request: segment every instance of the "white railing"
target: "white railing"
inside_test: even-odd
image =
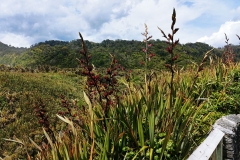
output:
[[[208,136],[198,148],[192,153],[188,159],[189,160],[214,160],[233,159],[240,160],[240,114],[232,114],[230,115],[224,116],[216,121],[214,125],[213,124],[213,129]]]
[[[220,130],[216,128],[214,128],[210,133],[208,136],[201,144],[190,156],[188,159],[189,160],[222,160],[223,158],[223,138],[225,134]]]

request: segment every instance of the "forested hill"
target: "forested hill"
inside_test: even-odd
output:
[[[78,61],[75,59],[80,57],[79,51],[81,48],[81,44],[80,40],[75,40],[68,42],[64,41],[53,40],[49,41],[41,42],[40,43],[33,45],[28,49],[24,48],[17,48],[13,47],[0,43],[0,64],[14,66],[35,67],[39,65],[46,65],[58,67],[63,68],[71,68],[78,67]],[[115,55],[121,65],[127,68],[141,68],[142,66],[140,62],[144,60],[145,55],[142,50],[145,45],[143,42],[134,40],[110,40],[106,39],[100,43],[96,43],[88,41],[85,42],[90,54],[92,54],[92,63],[97,67],[105,67],[109,65],[111,59],[110,58],[109,53]],[[212,47],[204,43],[197,42],[195,43],[179,44],[175,49],[175,53],[179,55],[178,61],[178,65],[184,65],[192,63],[192,61],[196,62],[200,62],[204,55],[208,50],[212,49]],[[149,64],[151,68],[156,68],[160,69],[164,67],[164,65],[169,59],[169,55],[166,50],[167,46],[166,42],[158,40],[152,40],[148,42],[153,45],[151,48],[151,52],[155,54],[156,56],[152,58]],[[236,55],[236,59],[240,59],[240,46],[232,46]],[[212,55],[222,56],[223,48],[218,48],[213,51]]]
[[[19,48],[9,45],[7,45],[1,42],[0,43],[0,56],[3,56],[4,54],[15,53],[21,53],[27,50],[28,49],[23,47]]]

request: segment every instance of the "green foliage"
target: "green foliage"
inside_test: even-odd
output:
[[[200,102],[196,98],[203,98],[211,94],[210,90],[217,90],[211,87],[213,82],[217,82],[214,76],[210,78],[208,76],[212,73],[212,69],[207,69],[200,74],[198,79],[191,92],[189,92],[195,71],[180,72],[180,76],[174,79],[173,108],[169,108],[169,88],[166,84],[169,80],[169,73],[163,73],[152,80],[150,85],[151,91],[147,95],[144,85],[137,85],[133,82],[127,82],[123,79],[120,80],[127,86],[121,99],[123,99],[116,108],[112,108],[109,112],[109,118],[105,120],[107,127],[103,127],[103,117],[102,106],[99,104],[92,104],[86,96],[84,97],[90,109],[86,109],[85,117],[81,119],[84,123],[79,126],[77,123],[72,127],[74,123],[65,117],[59,118],[67,123],[74,134],[73,136],[66,131],[64,133],[64,138],[56,137],[58,141],[47,154],[50,158],[58,154],[58,158],[68,157],[70,158],[78,155],[83,157],[79,159],[88,159],[89,157],[103,159],[140,159],[144,158],[153,159],[185,159],[198,144],[202,141],[209,131],[212,123],[216,120],[217,116],[211,102],[211,99]],[[77,144],[78,151],[70,152]]]
[[[239,65],[231,64],[225,65],[221,60],[210,58],[210,62],[206,63],[211,52],[218,54],[218,50],[214,50],[206,44],[200,43],[180,45],[178,40],[174,41],[174,35],[179,29],[174,27],[176,20],[176,13],[174,8],[172,16],[172,33],[167,35],[160,29],[167,42],[158,40],[151,40],[145,24],[145,48],[142,47],[143,43],[138,41],[113,40],[105,40],[100,43],[84,41],[80,33],[81,39],[70,42],[54,41],[48,41],[34,45],[20,54],[4,54],[2,60],[11,65],[21,64],[30,68],[0,65],[0,138],[5,138],[0,140],[0,156],[13,159],[74,159],[167,159],[186,159],[193,150],[206,136],[215,120],[223,115],[238,112],[239,108],[240,89],[239,84],[240,70]],[[79,66],[76,60],[79,56],[77,52],[81,42],[83,48],[79,53],[84,57],[79,60],[82,72],[72,69],[59,71],[59,68],[74,68]],[[119,67],[116,57],[125,68],[134,70],[124,75],[118,71]],[[83,87],[78,84],[86,81],[84,95],[80,94]],[[199,65],[194,64],[186,66],[186,61],[199,61]],[[82,98],[79,102],[67,99]],[[87,76],[86,79],[72,72]],[[0,44],[4,49],[9,49],[8,46]],[[162,69],[165,63],[168,71]],[[110,66],[104,73],[104,67]],[[93,61],[89,61],[92,55]]]
[[[226,78],[222,85],[215,89],[211,96],[211,102],[216,111],[217,111],[223,114],[235,114],[239,112],[240,102],[239,104],[238,98],[239,100],[240,90],[239,81],[240,71],[238,70],[233,70],[230,72],[226,74],[228,75],[224,77]]]
[[[38,120],[35,115],[34,110],[35,103],[41,98],[47,107],[50,122],[52,126],[56,129],[62,125],[57,126],[57,122],[54,115],[61,109],[61,100],[60,96],[64,95],[70,99],[74,99],[82,97],[82,94],[78,91],[83,89],[79,84],[79,80],[80,82],[82,78],[73,73],[31,73],[27,72],[23,73],[19,72],[0,72],[0,114],[0,157],[13,154],[18,157],[25,157],[20,145],[18,145],[5,141],[1,138],[12,138],[16,136],[20,139],[26,142],[26,146],[28,149],[30,154],[36,154],[36,150],[32,149],[33,147],[29,141],[29,136],[37,142],[41,141],[41,128],[38,123]],[[82,102],[79,100],[79,104]]]
[[[191,152],[204,138],[217,118],[229,113],[237,113],[239,108],[239,104],[237,100],[239,97],[239,85],[238,83],[240,75],[239,65],[233,65],[228,67],[216,60],[216,64],[212,63],[210,67],[199,73],[194,85],[192,85],[199,67],[190,67],[186,70],[179,70],[174,78],[173,93],[173,108],[169,107],[170,92],[169,88],[170,74],[164,71],[152,75],[152,79],[149,84],[150,89],[146,89],[142,70],[133,70],[130,76],[130,81],[126,81],[123,77],[119,77],[118,81],[125,85],[121,85],[121,100],[117,106],[111,108],[108,113],[108,118],[104,120],[104,114],[102,106],[97,103],[92,104],[85,98],[90,109],[84,108],[77,113],[77,117],[73,119],[61,118],[65,123],[75,126],[70,128],[74,134],[70,134],[69,130],[55,118],[55,114],[61,109],[59,103],[61,93],[70,98],[82,97],[79,91],[83,89],[77,85],[82,78],[70,72],[69,73],[59,72],[57,73],[1,72],[0,80],[1,88],[0,100],[1,108],[1,130],[0,137],[8,138],[12,139],[16,136],[24,142],[25,147],[23,149],[21,144],[8,142],[1,140],[1,155],[8,155],[12,154],[12,158],[15,157],[22,158],[27,157],[26,147],[29,155],[48,159],[57,155],[60,158],[66,157],[78,159],[90,159],[88,157],[104,159],[140,159],[144,158],[151,159],[185,159]],[[43,99],[46,105],[52,128],[56,134],[55,137],[57,141],[54,145],[49,148],[49,152],[39,150],[37,146],[41,144],[43,134],[35,116],[33,113],[34,104],[39,98]],[[63,135],[58,137],[57,133],[60,130]],[[106,128],[103,125],[105,120]],[[49,137],[47,141],[52,141]],[[46,138],[48,133],[45,133]],[[29,136],[32,142],[30,143]],[[71,150],[75,148],[74,152]]]
[[[56,41],[52,40],[52,41],[41,42],[32,46],[28,49],[24,48],[16,48],[3,45],[2,49],[0,44],[0,64],[3,64],[13,66],[18,66],[35,68],[40,65],[45,65],[58,67],[63,68],[75,68],[79,66],[78,62],[76,60],[78,57],[78,53],[80,49],[79,44],[81,44],[81,40],[74,40],[70,42]],[[129,41],[125,40],[105,40],[100,43],[96,43],[88,41],[85,41],[87,47],[93,58],[93,63],[97,68],[106,67],[110,64],[111,60],[108,55],[110,53],[116,57],[121,65],[126,68],[131,69],[143,68],[140,62],[143,60],[145,55],[142,52],[143,47],[144,43],[140,41],[132,40]],[[178,66],[182,67],[192,62],[200,62],[203,53],[207,52],[211,48],[209,45],[202,43],[199,42],[195,43],[180,44],[176,46],[175,51],[176,55],[181,55],[177,61]],[[169,53],[166,51],[167,45],[165,41],[155,40],[152,39],[149,41],[152,45],[151,50],[156,56],[148,64],[149,68],[157,70],[164,69],[164,65],[168,59]],[[221,49],[215,49],[213,52],[214,55],[221,56]],[[232,46],[236,52],[236,58],[238,59],[239,56],[237,47]]]
[[[63,121],[67,123],[75,138],[70,144],[73,149],[77,138],[77,145],[82,144],[89,146],[86,150],[76,150],[70,155],[70,149],[66,149],[62,158],[62,145],[56,143],[56,148],[50,137],[45,133],[51,148],[46,154],[50,155],[44,159],[75,158],[79,155],[84,158],[95,159],[174,159],[186,159],[191,152],[204,138],[210,129],[212,120],[209,118],[214,108],[209,108],[210,102],[206,97],[210,97],[214,92],[219,91],[216,84],[222,84],[228,80],[226,76],[227,71],[222,63],[215,66],[210,64],[213,68],[207,70],[207,72],[201,72],[209,55],[212,50],[208,51],[204,56],[199,66],[195,68],[196,72],[192,68],[184,72],[176,67],[178,56],[176,57],[175,49],[179,41],[174,41],[173,36],[179,29],[174,27],[176,20],[176,13],[173,9],[172,22],[172,34],[167,35],[160,29],[162,33],[167,40],[169,45],[167,50],[171,58],[165,66],[171,71],[169,72],[162,72],[159,76],[148,67],[150,55],[149,47],[153,45],[148,43],[151,36],[148,36],[147,26],[145,25],[144,41],[146,46],[143,50],[145,54],[143,60],[145,68],[144,83],[135,83],[131,80],[131,76],[126,80],[122,78],[117,79],[126,86],[120,90],[114,89],[114,91],[118,91],[122,94],[106,97],[107,93],[104,89],[108,88],[111,84],[103,83],[102,76],[93,72],[93,68],[90,64],[90,56],[80,33],[83,48],[80,52],[83,57],[79,62],[83,68],[82,74],[87,76],[87,94],[83,94],[88,107],[88,112],[86,117],[80,120],[85,121],[77,129],[71,120],[65,117],[58,117]],[[85,135],[79,140],[75,135]],[[111,66],[113,66],[115,60],[113,56]],[[111,69],[107,69],[107,74],[111,73]],[[114,86],[117,86],[116,81],[114,79]],[[209,78],[209,75],[214,75],[214,77]],[[234,74],[236,78],[239,76]],[[114,75],[119,75],[115,72]]]
[[[22,48],[24,47],[18,48],[14,47],[10,45],[2,44],[4,43],[0,42],[0,54],[1,56],[4,55],[8,54],[11,53],[9,54],[14,53],[20,53],[26,51],[27,48]]]

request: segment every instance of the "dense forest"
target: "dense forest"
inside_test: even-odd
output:
[[[79,51],[81,47],[81,43],[79,39],[68,42],[64,41],[52,40],[38,43],[33,45],[29,48],[17,48],[0,43],[0,64],[8,65],[12,67],[19,66],[34,68],[40,65],[46,65],[54,67],[65,68],[75,68],[79,66],[79,62],[75,59],[79,58]],[[116,58],[122,66],[129,69],[140,68],[142,67],[141,61],[144,61],[144,54],[142,50],[144,46],[144,42],[133,40],[111,40],[107,39],[100,43],[96,43],[86,40],[85,42],[88,49],[92,56],[92,63],[97,67],[104,67],[108,66],[111,60],[109,54],[115,55]],[[175,49],[176,54],[179,55],[178,62],[178,66],[184,66],[195,62],[199,63],[205,53],[214,47],[204,43],[197,42],[193,43],[179,44]],[[151,51],[155,56],[151,60],[149,64],[149,68],[159,69],[163,69],[165,63],[168,63],[169,59],[168,53],[166,49],[167,45],[165,41],[161,41],[158,39],[156,40],[151,40],[148,42],[152,44]],[[235,59],[237,62],[240,58],[240,46],[236,45],[237,46],[232,45],[235,54]],[[211,56],[213,57],[220,56],[224,49],[224,48],[217,48],[213,50]]]

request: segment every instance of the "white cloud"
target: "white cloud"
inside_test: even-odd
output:
[[[149,33],[155,39],[163,39],[161,34],[157,28],[157,25],[167,33],[171,32],[170,30],[172,9],[175,8],[177,13],[177,22],[175,26],[180,28],[175,38],[180,38],[180,43],[192,42],[196,41],[205,35],[209,36],[218,30],[221,24],[223,24],[227,21],[236,21],[240,20],[240,7],[236,6],[239,0],[226,1],[216,0],[155,0],[116,0],[112,1],[106,0],[93,0],[89,1],[83,0],[58,0],[58,2],[46,0],[40,0],[36,1],[30,0],[10,0],[1,2],[0,8],[1,12],[0,17],[0,40],[4,43],[10,43],[1,38],[6,33],[8,40],[12,37],[14,42],[14,36],[8,36],[12,34],[19,37],[26,38],[26,42],[33,44],[42,41],[55,39],[62,40],[72,40],[78,38],[79,31],[83,34],[84,38],[92,41],[99,42],[105,39],[130,39],[142,40],[143,38],[141,34],[144,30],[144,23],[148,24]]]
[[[0,38],[2,42],[8,45],[9,45],[17,47],[30,47],[32,45],[32,41],[34,41],[29,37],[27,37],[23,35],[18,35],[11,33],[7,33],[3,34],[0,34]]]
[[[226,33],[228,38],[229,38],[229,43],[235,44],[239,44],[239,41],[237,37],[236,38],[236,34],[240,35],[240,21],[229,21],[220,26],[220,29],[216,32],[209,36],[204,36],[198,39],[199,42],[204,42],[211,45],[215,47],[220,47],[225,45],[225,34],[223,33]]]

